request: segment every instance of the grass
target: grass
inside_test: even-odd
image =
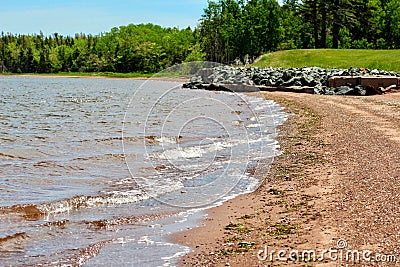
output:
[[[231,223],[224,228],[226,230],[232,230],[238,234],[245,234],[251,232],[251,229],[247,226],[241,223],[235,223],[237,224]]]
[[[297,67],[311,67],[315,66],[325,68],[342,68],[347,69],[351,67],[355,67],[373,69],[380,69],[388,71],[393,71],[400,72],[400,50],[364,50],[342,49],[338,50],[334,49],[309,49],[305,50],[294,50],[280,51],[263,55],[253,66],[264,67],[280,67],[284,68]]]
[[[274,225],[273,226],[274,230],[269,234],[271,234],[275,236],[280,235],[286,235],[295,234],[297,230],[298,230],[300,226],[298,224],[294,225],[284,224],[276,224]]]
[[[155,74],[149,73],[139,73],[135,72],[131,73],[125,73],[105,72],[60,72],[56,73],[23,73],[19,74],[13,73],[3,73],[6,75],[23,75],[42,76],[44,77],[49,76],[70,77],[98,77],[119,78],[149,78],[153,76]]]

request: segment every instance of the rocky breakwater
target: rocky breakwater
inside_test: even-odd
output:
[[[368,95],[382,93],[388,88],[377,88],[364,84],[355,78],[366,77],[394,77],[389,80],[398,82],[394,86],[399,87],[400,74],[379,70],[373,70],[356,68],[344,69],[325,69],[317,67],[289,68],[236,68],[224,66],[207,69],[202,69],[198,71],[184,87],[195,89],[220,90],[241,92],[245,92],[259,90],[274,90],[300,92],[330,95]],[[333,78],[341,77],[340,79],[345,82],[332,82]],[[336,84],[340,84],[340,86],[333,86]],[[353,77],[355,79],[348,79]]]
[[[225,66],[209,68],[200,69],[190,80],[190,82],[183,85],[184,88],[198,89],[215,90],[223,91],[244,92],[252,92],[259,91],[255,84],[247,72],[245,68],[236,68]]]

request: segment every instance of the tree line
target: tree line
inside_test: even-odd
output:
[[[0,34],[0,72],[29,73],[85,72],[142,72],[153,73],[173,65],[189,61],[206,60],[224,63],[247,63],[263,53],[279,50],[307,48],[400,49],[400,0],[284,0],[281,5],[275,0],[209,0],[196,29],[165,28],[152,24],[128,25],[112,29],[108,32],[97,35],[76,34],[75,36],[63,36],[56,33],[46,37],[41,33],[33,35]]]
[[[168,67],[184,61],[202,59],[202,54],[196,40],[195,33],[189,28],[181,30],[174,28],[165,28],[151,24],[132,25],[114,28],[109,32],[96,36],[81,34],[77,34],[73,37],[60,35],[56,33],[50,36],[45,36],[41,33],[36,35],[25,35],[1,34],[0,43],[0,72],[27,73],[87,72],[119,72],[123,73],[134,72],[154,73]]]

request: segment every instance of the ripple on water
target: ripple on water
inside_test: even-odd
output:
[[[7,265],[41,265],[112,264],[116,259],[127,264],[168,264],[188,250],[163,240],[166,232],[173,232],[188,227],[201,216],[191,208],[196,207],[200,209],[236,195],[253,190],[263,177],[257,175],[257,162],[265,160],[267,166],[276,153],[274,137],[275,124],[281,123],[284,118],[279,107],[272,102],[246,96],[237,97],[233,94],[182,90],[162,91],[180,84],[162,82],[148,83],[146,88],[136,90],[143,82],[133,80],[0,77],[0,177],[1,181],[0,194],[0,263]],[[137,101],[128,106],[135,92],[142,92]],[[249,102],[257,105],[250,113],[248,109]],[[137,259],[131,259],[132,251],[137,252]]]

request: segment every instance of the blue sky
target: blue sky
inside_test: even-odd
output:
[[[63,35],[72,35],[79,32],[95,34],[108,31],[114,27],[132,23],[136,24],[149,22],[167,27],[174,27],[185,28],[189,26],[195,27],[203,12],[203,10],[207,5],[207,0],[1,0],[0,11],[0,31],[20,34],[30,34],[42,32],[46,35],[51,34],[56,32]]]

